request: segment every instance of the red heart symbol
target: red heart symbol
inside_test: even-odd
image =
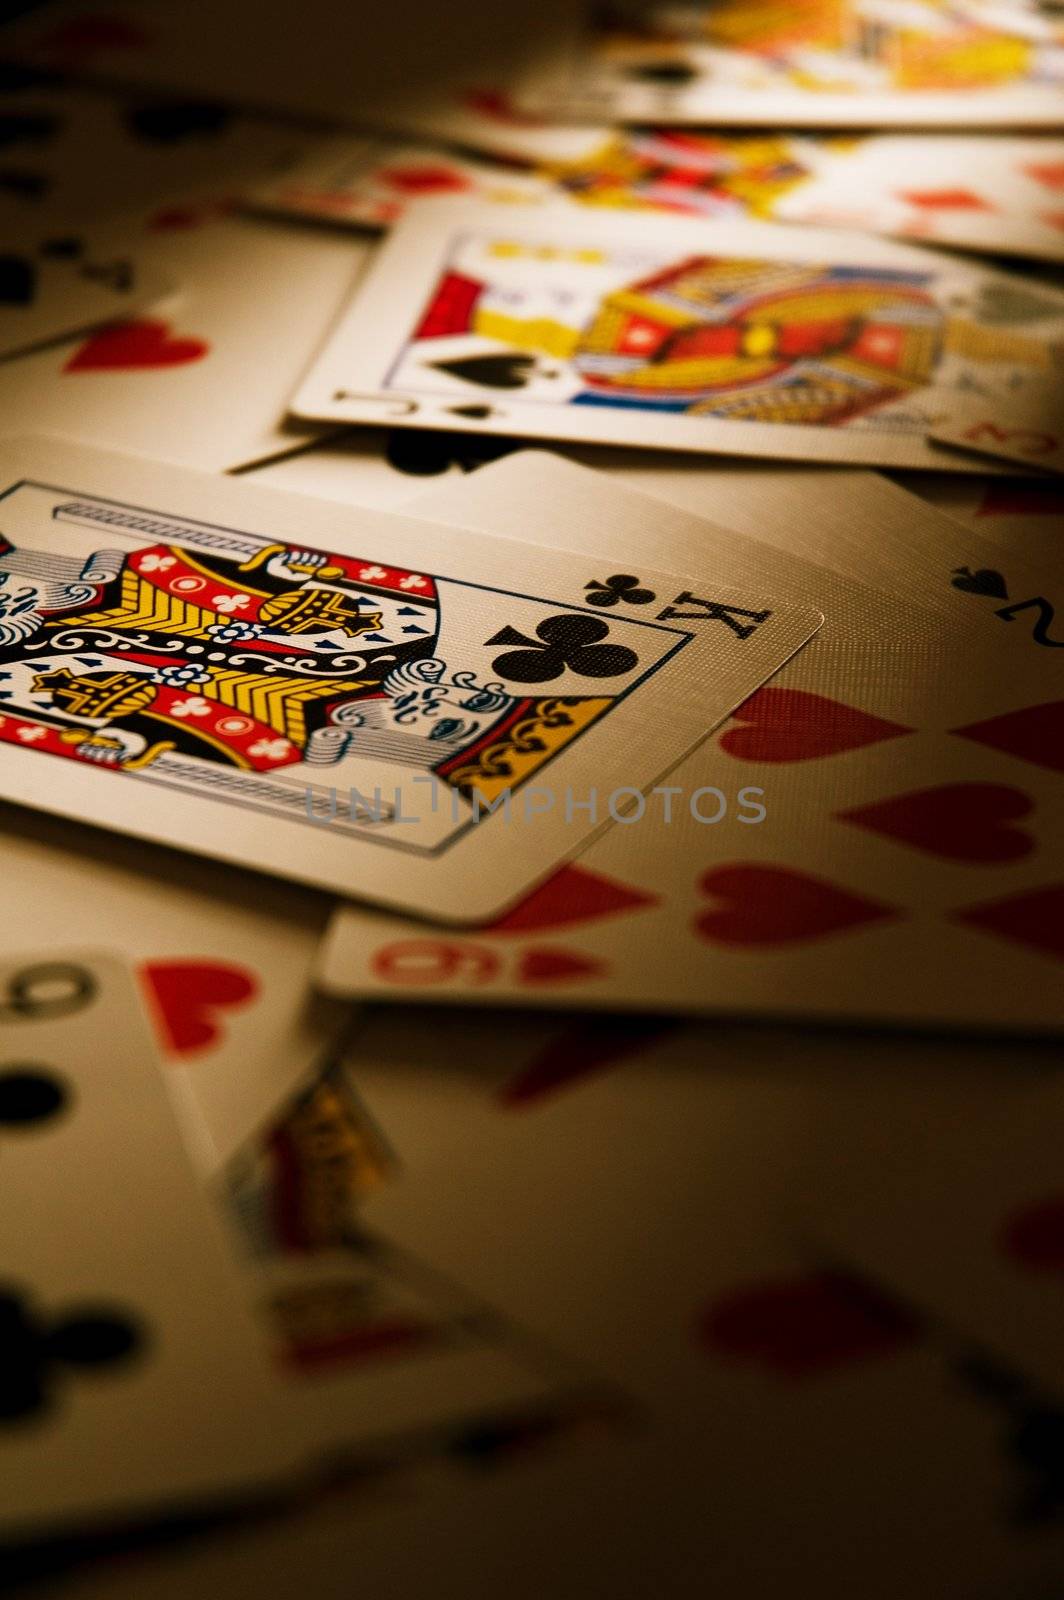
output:
[[[587,1076],[618,1064],[652,1045],[677,1025],[670,1021],[636,1016],[620,1018],[604,1016],[574,1024],[549,1043],[521,1073],[500,1090],[499,1099],[502,1105],[523,1110]]]
[[[1002,1232],[1001,1244],[1005,1254],[1031,1271],[1059,1274],[1064,1273],[1064,1196],[1056,1195],[1021,1209],[1007,1220]]]
[[[161,320],[133,321],[104,328],[87,340],[72,356],[63,369],[65,373],[92,371],[163,368],[188,364],[202,359],[210,352],[209,342],[193,337],[171,338],[169,325]]]
[[[381,168],[377,175],[379,180],[407,194],[419,194],[462,191],[471,188],[471,182],[466,176],[446,165],[425,163]]]
[[[979,517],[1011,514],[1028,515],[1064,515],[1064,488],[1050,483],[1025,483],[1021,481],[1003,478],[993,481],[987,488],[976,513]]]
[[[1064,773],[1064,700],[1036,705],[953,730],[956,734],[1059,773]]]
[[[517,969],[518,980],[531,985],[566,982],[592,975],[601,975],[607,970],[604,964],[571,952],[543,947],[522,953]]]
[[[737,864],[709,870],[700,880],[701,891],[723,903],[715,909],[702,912],[695,920],[696,932],[708,942],[727,945],[756,946],[783,944],[824,937],[858,925],[895,918],[900,914],[896,909],[846,891],[825,881],[785,867]]]
[[[1053,959],[1064,961],[1064,885],[1058,884],[952,913],[950,919],[1026,946]]]
[[[179,1055],[188,1055],[213,1046],[221,1038],[221,1029],[216,1012],[245,1005],[259,994],[259,983],[250,972],[237,966],[207,961],[166,961],[144,963],[141,972],[155,1006],[164,1047]]]
[[[863,1360],[891,1355],[916,1341],[922,1331],[918,1318],[907,1308],[844,1274],[826,1272],[745,1287],[711,1302],[697,1321],[698,1341],[714,1355],[759,1364],[777,1376],[791,1380],[811,1378]]]
[[[761,762],[785,762],[815,759],[852,750],[911,732],[910,728],[880,718],[812,692],[768,686],[757,691],[736,711],[734,721],[748,726],[731,726],[719,740],[721,750],[740,759]]]
[[[1030,855],[1035,843],[1029,835],[1007,824],[1032,812],[1032,802],[1021,791],[997,784],[959,783],[915,791],[839,814],[840,819],[947,860],[974,864],[1009,863]]]
[[[491,926],[491,932],[498,934],[516,934],[588,921],[658,903],[659,897],[635,890],[588,869],[567,864]]]
[[[961,189],[921,191],[899,191],[899,198],[909,204],[922,209],[934,211],[943,210],[994,211],[995,208],[973,192]]]

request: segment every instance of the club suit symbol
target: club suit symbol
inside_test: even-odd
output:
[[[536,640],[511,627],[506,627],[485,642],[490,645],[512,645],[525,647],[506,652],[492,661],[492,670],[505,678],[521,683],[540,683],[555,679],[568,670],[583,676],[595,678],[613,677],[629,671],[639,663],[635,652],[625,646],[601,643],[608,635],[608,625],[599,619],[572,615],[557,615],[543,620],[536,628]]]
[[[119,1368],[137,1356],[144,1345],[144,1334],[135,1321],[124,1313],[106,1307],[80,1306],[51,1319],[34,1311],[18,1291],[11,1287],[0,1289],[0,1425],[39,1421],[52,1405],[64,1375]]]
[[[656,597],[653,591],[640,586],[638,578],[629,574],[615,574],[608,577],[605,581],[594,579],[588,583],[587,603],[598,608],[612,607],[621,602],[634,605],[650,604]]]

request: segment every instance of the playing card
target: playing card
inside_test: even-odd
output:
[[[1055,12],[1028,0],[989,5],[982,0],[961,0],[947,7],[934,0],[843,0],[837,5],[807,7],[797,16],[748,0],[701,0],[679,7],[662,0],[625,0],[604,10],[586,7],[587,30],[572,33],[535,89],[525,88],[530,102],[563,116],[683,124],[842,127],[1058,127],[1062,30]]]
[[[164,208],[227,203],[241,187],[264,181],[275,167],[291,161],[309,141],[305,132],[271,119],[239,114],[225,103],[145,93],[116,94],[45,82],[27,85],[16,93],[5,93],[0,111],[0,229],[16,236],[28,230],[61,232],[116,217],[143,222]]]
[[[221,865],[167,856],[146,845],[5,806],[0,812],[4,872],[0,888],[0,952],[13,954],[28,943],[40,948],[61,944],[73,936],[123,954],[132,966],[172,1084],[185,1083],[205,1129],[204,1159],[211,1169],[217,1168],[293,1094],[342,1026],[340,1011],[310,994],[310,973],[326,913],[325,903],[308,891],[263,880]]]
[[[1055,617],[1064,605],[1057,562],[1045,560],[1040,549],[1012,546],[1005,561],[999,543],[979,534],[969,519],[963,527],[879,474],[747,466],[743,463],[706,464],[690,458],[663,458],[650,453],[567,451],[566,456],[606,471],[616,482],[723,524],[752,539],[882,591],[899,601],[935,611],[962,624],[974,620],[986,637],[1006,635],[1017,663],[1035,658],[1046,664],[1063,629]],[[1001,502],[1008,504],[1009,479],[1000,479]],[[1052,489],[1056,479],[1046,478],[1046,489]]]
[[[90,0],[64,0],[39,7],[7,30],[7,53],[69,76],[163,88],[225,104],[280,111],[357,128],[381,128],[451,140],[520,157],[530,141],[564,150],[583,137],[581,130],[552,129],[547,119],[530,117],[509,102],[516,89],[546,55],[570,11],[569,0],[512,0],[504,12],[482,0],[442,13],[424,0],[406,6],[400,27],[392,14],[364,9],[338,10],[331,0],[307,0],[294,27],[290,6],[277,0],[157,0],[147,9],[136,0],[115,0],[103,14]]]
[[[467,195],[492,202],[527,201],[545,198],[550,192],[546,183],[532,175],[427,145],[406,145],[394,140],[346,137],[325,141],[244,193],[243,200],[250,210],[276,215],[370,228],[387,228],[422,198],[444,195]]]
[[[898,1542],[929,1576],[939,1537],[976,1578],[1035,1570],[1056,1515],[1052,1458],[1037,1451],[1038,1391],[1020,1378],[991,1391],[989,1361],[977,1380],[975,1351],[900,1300],[794,1250],[790,1209],[802,1129],[826,1099],[855,1099],[870,1078],[889,1084],[899,1065],[891,1041],[862,1040],[862,1071],[855,1075],[852,1043],[832,1036],[722,1027],[639,1033],[637,1023],[564,1025],[558,1018],[424,1015],[378,1012],[350,1057],[353,1079],[403,1155],[404,1177],[368,1202],[367,1217],[561,1348],[588,1359],[632,1396],[640,1423],[632,1447],[617,1438],[591,1462],[610,1506],[632,1503],[617,1537],[633,1541],[626,1569],[649,1573],[678,1504],[675,1534],[696,1572],[741,1571],[764,1594],[788,1569],[830,1587],[849,1575],[862,1588],[871,1549],[888,1565],[868,1591],[886,1599],[898,1577]],[[567,1528],[569,1567],[585,1547],[588,1488],[570,1528],[563,1514],[580,1460],[570,1452],[569,1466],[556,1458],[535,1499],[538,1526]],[[1003,1062],[991,1048],[923,1045],[920,1074],[989,1085]],[[709,1551],[697,1507],[716,1506],[722,1526]],[[768,1494],[774,1508],[772,1548],[754,1538]],[[975,1504],[970,1535],[958,1535],[957,1509]],[[1020,1049],[1008,1057],[1014,1075],[1025,1065]],[[1050,1427],[1054,1408],[1043,1399],[1041,1416]],[[630,1587],[614,1570],[614,1594]],[[958,1470],[971,1490],[958,1497]]]
[[[901,486],[975,532],[1029,564],[1042,564],[1050,571],[1060,571],[1064,560],[1064,486],[1046,477],[1025,481],[1019,479],[914,473],[898,475]]]
[[[490,916],[607,824],[589,790],[646,789],[817,631],[820,612],[717,585],[712,574],[641,572],[611,584],[580,558],[479,535],[440,537],[434,526],[367,512],[360,532],[348,510],[121,457],[31,441],[5,451],[4,684],[0,787],[6,798],[342,893],[462,921]]]
[[[1062,1205],[1056,1132],[1062,1108],[1061,1093],[1048,1052],[1040,1074],[1029,1074],[1008,1091],[961,1079],[888,1085],[869,1082],[861,1102],[826,1112],[808,1129],[805,1150],[815,1180],[805,1185],[796,1224],[838,1259],[859,1261],[869,1273],[983,1342],[991,1350],[1058,1395],[1062,1386],[1058,1355],[1063,1325],[1059,1291]]]
[[[51,947],[45,954],[3,959],[0,971],[0,1097],[3,1267],[0,1312],[4,1358],[0,1392],[0,1452],[4,1482],[0,1526],[9,1541],[58,1523],[77,1526],[138,1516],[170,1505],[186,1509],[276,1483],[297,1463],[297,1443],[278,1404],[262,1341],[181,1140],[132,975],[112,958]]]
[[[779,220],[866,229],[949,246],[1059,261],[1064,259],[1064,142],[1059,139],[1021,139],[1002,136],[960,137],[944,135],[888,135],[824,143],[817,164],[802,181],[787,188],[772,211]]]
[[[169,278],[145,265],[126,236],[97,229],[93,232],[66,231],[40,236],[34,231],[6,232],[0,248],[0,355],[12,355],[129,315],[159,299],[174,287]]]
[[[296,415],[310,419],[465,431],[822,461],[971,469],[970,459],[928,443],[926,436],[959,392],[1004,397],[1050,369],[1064,326],[1064,295],[966,263],[862,235],[723,219],[657,218],[652,232],[641,217],[562,206],[517,208],[438,199],[418,207],[388,236],[292,404]]]
[[[614,1412],[618,1402],[591,1373],[568,1361],[440,1274],[432,1265],[366,1228],[361,1216],[372,1195],[402,1178],[398,1159],[383,1127],[368,1112],[337,1055],[280,1122],[245,1150],[228,1175],[229,1200],[248,1257],[253,1298],[272,1341],[288,1395],[316,1453],[331,1457],[372,1446],[391,1455],[453,1435],[462,1428],[505,1429],[508,1418],[545,1406],[556,1412],[587,1404],[593,1393]]]
[[[322,431],[285,422],[287,400],[313,348],[348,292],[364,257],[365,246],[354,240],[304,234],[222,214],[208,205],[164,207],[153,215],[143,236],[145,258],[171,273],[183,291],[142,316],[103,327],[86,338],[0,364],[0,436],[23,432],[29,416],[38,428],[102,448],[121,449],[210,470],[227,470],[294,450]]]
[[[1057,473],[1064,472],[1064,385],[1040,383],[1003,402],[985,397],[963,396],[933,428],[932,435],[936,441],[959,449]]]
[[[1064,844],[1059,803],[1060,675],[1034,651],[1016,658],[1007,641],[843,587],[822,592],[828,620],[816,641],[747,702],[708,746],[695,752],[609,833],[493,924],[466,938],[349,908],[338,911],[322,954],[321,981],[333,992],[410,1000],[775,1013],[1033,1028],[1061,1026],[1062,1013],[1051,975],[1062,953],[1058,933]],[[463,520],[515,536],[538,525],[619,567],[637,552],[653,516],[657,547],[679,561],[696,540],[706,556],[716,542],[756,565],[757,549],[722,531],[618,494],[613,484],[557,460],[527,454],[510,458],[418,503],[440,517],[460,506]],[[788,586],[800,595],[802,563],[791,561]]]

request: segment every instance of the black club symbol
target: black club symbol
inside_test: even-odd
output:
[[[606,678],[628,673],[638,662],[637,654],[626,646],[600,643],[609,634],[608,624],[600,619],[576,615],[555,615],[538,623],[535,640],[508,626],[485,642],[489,645],[505,644],[525,647],[507,652],[492,661],[492,670],[505,678],[521,683],[543,683],[559,677],[567,670],[590,678]]]
[[[0,1125],[16,1129],[28,1128],[53,1119],[63,1110],[69,1099],[68,1091],[58,1079],[44,1069],[22,1064],[0,1070]]]
[[[144,1338],[134,1321],[107,1308],[83,1306],[50,1320],[34,1313],[18,1293],[0,1290],[0,1424],[26,1421],[37,1417],[50,1406],[50,1386],[62,1369],[89,1370],[115,1367],[137,1355]]]
[[[586,586],[588,590],[587,604],[601,608],[613,607],[622,601],[629,604],[644,605],[656,599],[654,592],[640,586],[638,578],[629,574],[613,574],[605,580],[591,580]]]

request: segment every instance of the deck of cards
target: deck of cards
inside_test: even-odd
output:
[[[757,0],[521,0],[375,14],[329,1],[41,0],[0,30],[0,1586],[67,1600],[511,1595],[514,1600],[686,1600],[692,1595],[1049,1600],[1064,1573],[1064,1175],[1059,1156],[1064,969],[1064,22],[1039,0],[834,0],[782,9]]]

